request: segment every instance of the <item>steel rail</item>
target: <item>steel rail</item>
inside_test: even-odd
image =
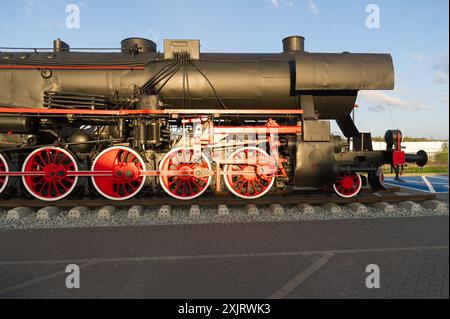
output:
[[[154,206],[169,205],[177,207],[193,205],[208,206],[216,206],[220,204],[239,206],[250,204],[265,205],[277,204],[294,205],[303,203],[312,204],[322,204],[330,202],[338,204],[358,203],[365,204],[371,204],[381,202],[396,203],[406,201],[412,201],[419,202],[436,199],[436,194],[398,194],[396,189],[376,193],[364,192],[355,198],[343,198],[321,194],[299,194],[279,195],[268,196],[252,200],[246,200],[231,196],[210,196],[200,197],[193,200],[183,201],[167,196],[157,196],[145,198],[137,198],[124,201],[117,201],[93,197],[71,200],[64,200],[51,203],[37,200],[30,200],[29,198],[17,199],[0,200],[0,208],[11,208],[25,206],[32,208],[39,208],[51,205],[66,209],[78,206],[84,206],[92,208],[97,208],[107,206],[114,206],[119,208],[130,207],[135,205],[148,206]]]

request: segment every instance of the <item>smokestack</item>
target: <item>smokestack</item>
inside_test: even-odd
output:
[[[59,39],[54,40],[53,42],[53,46],[54,52],[66,52],[70,51],[70,46],[66,43],[58,38]]]
[[[291,36],[284,39],[283,40],[283,52],[286,53],[298,53],[305,52],[304,45],[305,38],[301,36]]]

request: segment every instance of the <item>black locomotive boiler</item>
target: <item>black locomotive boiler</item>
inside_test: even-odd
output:
[[[255,199],[278,189],[291,190],[298,189],[333,190],[341,197],[356,197],[365,181],[375,189],[383,188],[381,166],[390,163],[395,169],[410,161],[422,166],[427,162],[427,153],[405,154],[402,149],[402,133],[395,129],[386,132],[387,150],[373,151],[370,133],[359,132],[350,116],[359,90],[389,90],[394,88],[394,70],[391,56],[387,54],[313,53],[304,51],[304,37],[294,36],[283,39],[283,52],[262,54],[201,53],[199,40],[164,40],[164,53],[157,52],[157,45],[148,39],[130,38],[122,41],[120,50],[112,51],[72,49],[63,41],[55,39],[53,49],[16,50],[3,48],[0,52],[0,195],[18,196],[25,192],[40,200],[54,201],[84,193],[98,193],[107,199],[122,200],[163,191],[180,200],[191,200],[208,191],[220,191],[224,189],[243,199]],[[335,120],[342,131],[343,137],[331,135],[330,120]]]

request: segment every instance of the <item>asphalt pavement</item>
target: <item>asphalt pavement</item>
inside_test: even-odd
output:
[[[256,223],[205,224],[151,226],[16,230],[0,231],[0,298],[382,298],[449,298],[449,216],[443,216],[394,218]],[[65,280],[72,274],[65,271],[69,263],[80,267],[80,288],[68,289]],[[368,265],[378,266],[380,288],[369,289],[366,284]]]

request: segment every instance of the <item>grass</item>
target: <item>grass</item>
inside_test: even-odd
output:
[[[403,171],[403,175],[408,174],[436,174],[440,173],[445,174],[449,174],[449,167],[447,166],[426,166],[422,168],[416,167],[418,166],[414,166],[412,167],[406,167]],[[390,167],[385,167],[384,170],[384,174],[393,174],[395,173],[391,173]]]

